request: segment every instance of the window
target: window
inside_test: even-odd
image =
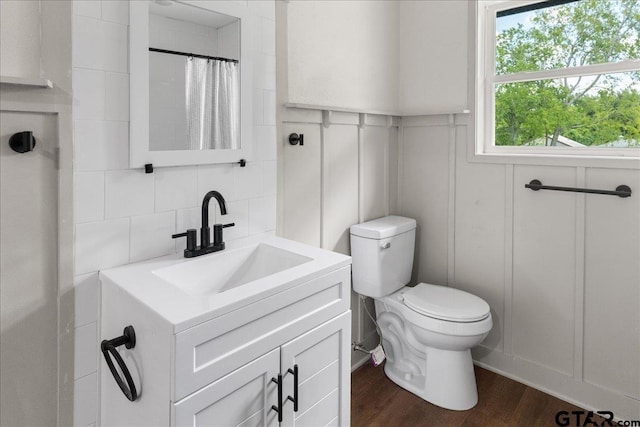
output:
[[[476,151],[481,153],[524,154],[555,154],[635,157],[640,156],[640,39],[640,0],[552,0],[543,2],[521,1],[491,2],[478,1],[478,111],[477,120],[479,143]]]

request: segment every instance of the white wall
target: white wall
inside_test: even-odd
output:
[[[475,138],[473,126],[473,58],[469,21],[475,2],[453,1],[356,2],[290,2],[279,6],[278,27],[279,67],[279,102],[325,105],[324,111],[301,112],[280,107],[279,139],[281,150],[280,205],[283,217],[280,231],[337,251],[345,247],[340,232],[355,220],[354,198],[358,195],[360,220],[367,186],[393,170],[391,166],[367,175],[367,127],[350,129],[347,118],[327,121],[332,106],[358,112],[387,107],[404,113],[399,133],[398,168],[398,209],[389,210],[418,219],[418,231],[413,280],[455,286],[483,297],[491,306],[495,326],[474,357],[480,364],[588,408],[613,410],[622,419],[639,419],[640,377],[640,271],[636,265],[640,255],[640,205],[636,196],[624,200],[609,196],[530,191],[523,186],[533,178],[557,185],[614,188],[621,183],[640,188],[639,170],[576,166],[549,166],[545,164],[477,163],[469,160]],[[302,202],[287,204],[287,185],[298,173],[288,174],[288,133],[298,128],[310,134],[316,149],[314,156],[321,158],[312,169],[303,167],[313,179],[302,186],[309,194]],[[397,69],[389,68],[389,79],[377,79],[368,72],[383,50],[396,61]],[[388,8],[384,21],[358,18]],[[358,163],[354,160],[356,134],[360,142]],[[355,187],[353,171],[357,167],[361,178]],[[361,328],[354,321],[354,339]],[[332,165],[342,165],[338,175]],[[306,220],[321,226],[308,227]]]
[[[346,254],[350,253],[349,226],[396,212],[398,117],[365,113],[373,111],[397,111],[396,97],[397,71],[396,57],[397,45],[397,4],[393,2],[277,2],[278,94],[278,154],[279,158],[278,213],[278,235]],[[358,296],[352,292],[352,340],[371,348],[378,344],[378,337],[373,324],[366,316]],[[289,145],[288,138],[290,133],[304,134],[304,147]],[[352,355],[352,366],[357,366],[367,361],[367,355],[355,351]],[[300,108],[287,108],[282,105],[288,102],[299,104]],[[369,309],[373,313],[373,303],[369,300]]]
[[[279,168],[281,179],[278,193],[280,202],[278,234],[297,241],[345,254],[350,254],[350,242],[349,229],[351,225],[388,215],[396,209],[395,178],[397,174],[395,157],[391,153],[397,153],[398,120],[385,116],[350,113],[332,113],[330,123],[327,119],[327,113],[317,110],[287,109],[282,115],[282,133],[279,148]],[[362,343],[370,349],[379,343],[374,325],[365,315],[361,302],[353,292],[351,296],[352,322],[352,341]],[[292,133],[304,134],[304,146],[289,144],[287,136]],[[364,353],[352,353],[352,366],[356,366],[366,361],[367,357]],[[372,300],[368,308],[373,312]]]
[[[267,64],[275,64],[275,18],[273,2],[238,2],[238,7],[248,7],[250,16],[244,24],[254,26],[260,49],[254,53],[253,74],[257,75],[252,88],[242,88],[253,92],[253,111],[254,159],[244,168],[229,164],[166,168],[157,168],[153,174],[129,168],[128,154],[129,88],[128,61],[128,1],[73,1],[73,61],[75,172],[75,277],[77,301],[76,315],[75,414],[74,424],[83,426],[95,423],[97,407],[97,368],[101,356],[98,351],[98,287],[97,274],[99,270],[181,251],[185,240],[173,241],[170,234],[192,228],[199,228],[201,200],[207,190],[217,189],[226,197],[229,213],[223,221],[235,222],[237,226],[225,230],[225,240],[241,239],[275,231],[276,156],[275,137],[275,73],[270,73]]]
[[[468,0],[426,1],[404,0],[399,2],[398,48],[399,82],[398,89],[399,109],[405,115],[451,112],[461,112],[469,107],[467,100],[467,76],[468,70],[466,45],[468,35],[467,16]]]
[[[640,311],[640,272],[637,261],[640,257],[640,203],[635,194],[630,198],[545,191],[534,192],[523,187],[533,178],[550,185],[602,188],[612,188],[625,183],[635,191],[640,188],[640,170],[576,166],[548,166],[543,159],[539,164],[481,163],[470,161],[475,137],[470,114],[444,114],[432,116],[403,117],[401,129],[399,175],[400,213],[418,219],[418,231],[414,280],[457,287],[479,295],[491,305],[494,328],[474,354],[477,363],[586,408],[612,411],[621,419],[640,419]],[[459,29],[468,26],[458,15],[441,13],[442,3],[428,2],[441,19],[439,40],[457,39]],[[454,52],[439,56],[440,66],[454,70],[460,66],[460,56],[470,54],[469,44],[459,41]],[[449,112],[449,96],[435,90],[429,104],[443,106],[443,113]],[[465,86],[471,76],[453,74],[448,82],[453,91]],[[433,36],[426,28],[412,35],[419,41]],[[412,72],[429,74],[427,63]],[[464,68],[473,71],[473,63],[467,62]]]
[[[57,162],[54,176],[56,191],[57,210],[46,212],[47,218],[58,222],[54,241],[57,276],[44,290],[29,292],[26,287],[20,295],[32,303],[17,312],[19,321],[11,326],[21,341],[47,343],[47,350],[30,350],[44,352],[50,362],[52,357],[57,368],[57,378],[49,377],[34,369],[19,378],[27,387],[23,389],[18,403],[5,400],[5,391],[10,399],[21,393],[9,383],[11,377],[1,376],[3,400],[2,405],[3,418],[19,423],[49,423],[57,418],[58,425],[71,425],[73,409],[73,380],[69,377],[73,370],[73,326],[72,245],[73,236],[72,221],[72,181],[71,76],[71,7],[68,1],[0,1],[0,75],[23,79],[32,82],[47,79],[53,82],[53,89],[0,83],[0,110],[12,113],[2,119],[3,127],[22,130],[33,128],[34,134],[40,143],[36,157],[42,155]],[[57,346],[41,334],[51,335],[51,330],[40,328],[31,313],[48,311],[44,307],[52,307],[55,315],[46,322],[56,322]],[[9,272],[30,267],[26,257],[22,262],[12,263],[8,268]],[[24,351],[18,346],[5,346],[4,328],[2,339],[3,353]],[[3,358],[3,363],[15,358],[27,361],[18,354]],[[35,394],[27,391],[29,383],[40,388]],[[43,411],[47,412],[48,421],[35,419]],[[4,318],[11,312],[3,310],[3,327],[11,325]],[[3,135],[3,142],[12,134],[15,130]],[[49,122],[46,131],[39,125]],[[26,247],[33,249],[31,242],[25,242]],[[7,226],[15,227],[16,223],[10,222]],[[33,381],[29,375],[39,376]],[[49,413],[53,405],[55,413]],[[52,381],[44,382],[46,377]]]
[[[18,0],[5,0],[0,3],[0,50],[1,54],[0,69],[0,75],[18,77],[41,77],[42,73],[41,64],[40,8],[40,2],[36,1],[25,2]]]
[[[395,1],[292,1],[284,4],[288,42],[279,53],[286,56],[289,61],[282,64],[288,74],[288,81],[282,98],[284,102],[346,108],[364,112],[393,112],[398,110],[397,86],[398,82],[398,36],[397,25],[398,7]]]

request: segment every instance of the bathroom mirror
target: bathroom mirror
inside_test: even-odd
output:
[[[230,2],[150,0],[130,2],[130,167],[140,167],[149,163],[160,166],[237,162],[250,156],[250,124],[250,86],[247,39],[248,22],[243,21],[243,10]]]

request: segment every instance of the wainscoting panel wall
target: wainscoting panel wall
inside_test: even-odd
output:
[[[514,355],[569,375],[573,373],[574,290],[575,286],[575,236],[576,200],[577,194],[551,191],[534,191],[524,188],[524,184],[535,178],[558,186],[576,187],[575,171],[570,168],[516,165],[514,169],[513,232],[513,269],[512,330],[516,332],[512,337]]]
[[[344,254],[350,254],[349,227],[359,221],[359,201],[358,136],[358,127],[351,125],[333,125],[323,129],[324,152],[323,159],[325,174],[322,195],[323,199],[322,242],[323,246]]]
[[[282,108],[280,113],[282,122],[279,151],[279,215],[278,234],[291,239],[346,254],[350,254],[349,227],[354,224],[390,214],[397,204],[397,178],[398,119],[390,116],[296,108]],[[366,347],[372,348],[379,343],[374,324],[366,316],[362,302],[356,294],[352,292],[352,341],[363,342]],[[351,366],[358,366],[369,359],[365,353],[353,353]],[[291,145],[288,138],[291,133],[304,134],[304,145]],[[368,300],[369,309],[373,314],[373,304]]]
[[[471,292],[485,299],[491,306],[494,326],[488,338],[474,352],[475,362],[482,366],[586,408],[613,411],[619,419],[640,419],[640,265],[640,171],[628,169],[477,163],[469,161],[470,139],[469,114],[403,117],[400,131],[399,214],[418,219],[418,233],[414,280],[452,286]],[[629,198],[592,194],[529,190],[523,186],[534,178],[550,185],[612,189],[621,184],[630,185],[634,194]]]
[[[640,401],[640,277],[640,170],[620,170],[613,174],[607,169],[587,169],[585,183],[587,187],[613,189],[622,183],[632,187],[633,194],[630,198],[606,197],[588,197],[586,201],[585,231],[584,316],[584,380],[597,386],[619,391]]]
[[[281,170],[282,175],[283,191],[288,197],[283,198],[284,204],[282,212],[284,216],[283,221],[284,226],[280,234],[284,237],[289,238],[311,245],[320,246],[321,238],[321,231],[319,226],[321,211],[321,132],[320,125],[308,124],[285,125],[284,130],[286,135],[293,133],[302,134],[304,138],[304,145],[292,145],[287,142],[282,146],[283,163],[287,166]]]

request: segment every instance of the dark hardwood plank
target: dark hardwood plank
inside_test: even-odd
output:
[[[475,367],[479,398],[478,404],[469,411],[453,411],[444,409],[429,403],[396,385],[384,375],[383,366],[377,367],[367,363],[352,374],[351,424],[356,427],[361,426],[373,427],[402,426],[454,427],[463,426],[467,427],[556,426],[555,417],[558,411],[574,411],[582,409],[573,405],[515,381],[481,368]],[[598,423],[602,423],[603,419],[593,417]]]

